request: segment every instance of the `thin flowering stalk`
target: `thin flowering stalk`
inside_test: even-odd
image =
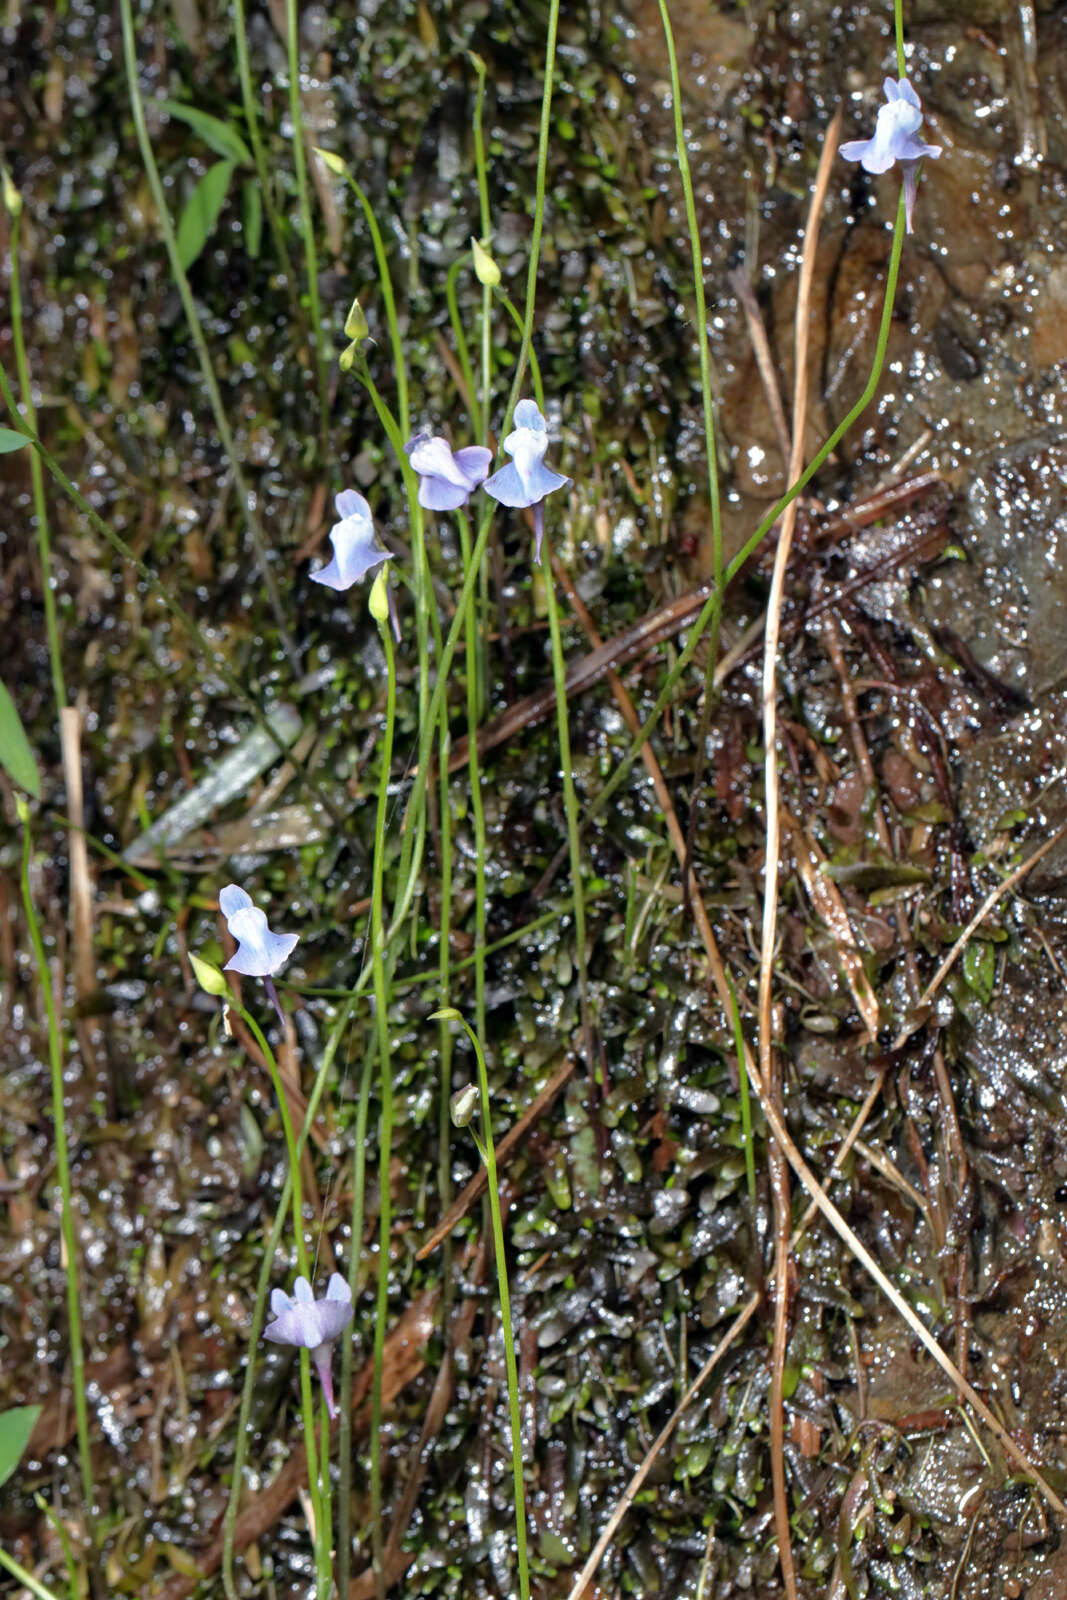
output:
[[[440,1019],[458,1022],[469,1038],[477,1058],[484,1142],[479,1149],[486,1166],[488,1199],[491,1218],[508,1389],[517,1556],[520,1600],[529,1600],[530,1588],[526,1526],[525,1495],[522,1458],[522,1437],[519,1394],[503,1226],[492,1124],[492,1117],[486,1061],[479,1037],[458,1011],[450,1008],[436,1014]]]
[[[223,1522],[222,1580],[227,1600],[238,1600],[234,1568],[236,1522],[243,1488],[244,1465],[250,1434],[251,1413],[256,1383],[259,1342],[264,1324],[266,1304],[274,1272],[275,1259],[292,1201],[294,1172],[299,1172],[299,1165],[327,1083],[332,1077],[335,1057],[355,1006],[355,999],[348,996],[330,1032],[308,1098],[304,1119],[295,1144],[296,1163],[288,1168],[270,1232],[264,1248],[249,1332],[249,1347],[236,1431],[230,1496]]]
[[[446,277],[445,291],[455,353],[462,374],[466,401],[470,412],[473,434],[488,443],[488,424],[483,428],[482,413],[471,359],[469,346],[459,307],[456,285],[459,273],[471,264],[469,255],[465,252],[451,264]]]
[[[341,1371],[339,1392],[338,1595],[347,1596],[350,1588],[352,1540],[351,1532],[352,1450],[351,1423],[354,1350],[352,1340],[347,1340],[342,1347]],[[362,1247],[364,1228],[367,1133],[376,1048],[372,1046],[365,1053],[353,1133],[353,1153],[351,1235],[348,1281],[353,1303],[357,1300],[361,1285]],[[354,992],[348,1002],[354,1007],[356,997]]]
[[[557,717],[557,733],[567,830],[574,926],[575,955],[578,973],[583,1047],[590,1078],[594,1072],[592,1021],[588,982],[588,955],[583,872],[578,800],[574,783],[569,730],[566,669],[552,567],[549,537],[546,531],[544,538],[545,597],[550,630]]]
[[[38,1579],[34,1574],[23,1567],[0,1546],[0,1566],[5,1570],[21,1585],[38,1600],[58,1600],[57,1595]],[[72,1590],[71,1594],[76,1594],[77,1590]]]
[[[728,586],[769,532],[785,509],[800,493],[865,410],[876,392],[883,368],[891,324],[905,229],[905,200],[902,192],[899,202],[892,247],[887,272],[882,314],[871,373],[861,395],[842,421],[833,431],[798,478],[762,520],[755,531],[727,565],[724,572],[724,585]],[[653,708],[611,777],[587,810],[586,821],[600,813],[627,776],[643,745],[656,725],[679,680],[687,668],[715,612],[719,597],[713,592],[692,625],[686,644],[667,676]]]
[[[907,70],[904,38],[903,15],[903,0],[894,0],[894,21],[895,41],[898,69],[898,76],[903,79],[907,77]]]
[[[46,631],[57,717],[67,704],[60,639],[52,577],[49,522],[41,461],[36,451],[30,450],[31,480]],[[20,264],[20,241],[22,198],[9,179],[6,168],[0,167],[0,182],[3,188],[5,205],[10,218],[9,283],[10,314],[18,379],[25,415],[36,432],[37,422],[23,329]]]
[[[408,801],[408,815],[417,819],[424,815],[426,787],[430,775],[432,743],[449,686],[449,673],[461,633],[465,626],[465,613],[471,602],[477,579],[478,568],[487,544],[494,508],[491,501],[482,512],[468,570],[465,574],[455,613],[442,646],[426,718],[419,720],[417,770]],[[415,896],[425,844],[425,828],[406,827],[402,837],[396,889],[387,941],[391,945],[398,936]]]
[[[289,86],[289,107],[295,172],[303,238],[307,282],[311,347],[316,370],[319,410],[321,459],[325,468],[329,455],[329,413],[327,356],[319,292],[317,255],[308,181],[301,93],[299,50],[299,21],[297,0],[286,0],[286,34]]]
[[[478,79],[473,118],[473,138],[480,211],[482,243],[488,251],[491,237],[491,217],[483,126],[486,68],[481,56],[471,53]],[[489,676],[490,603],[488,561],[483,557],[479,570],[479,604],[481,627],[477,630],[476,657],[471,661],[468,642],[468,674],[474,669],[476,695],[475,702],[478,718],[483,715],[487,703]],[[492,403],[492,286],[483,273],[478,273],[482,291],[481,320],[481,412],[479,438],[482,445],[488,447],[490,436],[489,420]],[[479,1015],[478,1026],[484,1038],[484,1016]]]
[[[539,133],[533,221],[528,261],[526,293],[522,338],[501,433],[508,431],[516,404],[522,391],[532,341],[540,247],[544,218],[548,150],[551,127],[551,110],[559,13],[559,0],[550,0],[546,38],[544,79]]]
[[[72,1187],[65,1118],[65,1093],[62,1036],[53,990],[53,982],[33,900],[30,877],[32,843],[29,807],[20,794],[15,800],[23,834],[21,889],[24,911],[35,958],[47,1024],[56,1170],[61,1199],[60,1225],[65,1257],[69,1346],[75,1407],[76,1432],[85,1516],[90,1539],[95,1546],[95,1490],[89,1436],[87,1394],[79,1282],[79,1251],[73,1211]]]
[[[432,588],[426,548],[423,510],[418,501],[418,484],[403,447],[408,433],[406,385],[399,417],[395,416],[377,387],[364,354],[361,350],[354,360],[353,369],[369,394],[377,416],[392,446],[401,469],[407,495],[414,569],[412,574],[416,627],[416,643],[419,666],[417,689],[417,721],[419,728],[431,731],[434,718],[430,710],[429,632],[432,623],[435,634],[439,626],[436,607],[432,601]],[[425,810],[421,803],[408,813],[415,821],[415,831],[422,832],[425,828]],[[387,272],[383,253],[379,269]],[[438,664],[438,679],[443,670]]]
[[[476,1026],[480,1037],[485,1037],[486,993],[487,896],[486,883],[486,836],[480,760],[478,749],[479,699],[476,669],[478,629],[472,604],[465,611],[466,665],[466,700],[468,731],[468,752],[469,792],[474,830],[475,852],[475,1006]],[[471,537],[468,519],[462,511],[456,514],[465,572],[471,568]]]
[[[394,1108],[389,1025],[389,987],[387,967],[387,940],[384,919],[384,866],[393,740],[396,711],[396,680],[394,647],[378,579],[371,595],[371,611],[378,625],[387,671],[387,704],[380,756],[372,878],[370,931],[381,1100],[379,1147],[379,1252],[374,1344],[371,1431],[371,1500],[373,1560],[380,1582],[384,1582],[382,1510],[382,1430],[384,1345],[387,1318],[391,1233],[391,1196],[390,1173]]]
[[[721,513],[713,403],[711,391],[710,360],[703,268],[703,250],[699,232],[683,117],[681,91],[673,32],[665,0],[658,1],[668,55],[674,124],[676,156],[683,192],[691,258],[696,316],[696,336],[700,363],[701,389],[712,528],[713,582],[721,598],[723,585],[723,558]],[[714,618],[709,661],[711,671],[718,654],[718,614]]]
[[[694,747],[699,754],[690,799],[690,828],[686,848],[692,847],[692,831],[698,811],[698,795],[704,776],[700,762],[706,748],[711,719],[718,696],[715,687],[715,671],[718,660],[721,619],[724,594],[722,524],[714,416],[704,275],[704,255],[698,224],[684,124],[682,96],[675,44],[666,0],[658,0],[668,56],[675,137],[675,153],[683,191],[696,310],[696,333],[699,357],[702,405],[712,530],[713,604],[710,616],[707,653],[700,720]],[[688,874],[683,874],[688,895]]]
[[[235,1004],[235,1008],[256,1041],[267,1063],[282,1123],[289,1167],[292,1178],[292,1215],[297,1261],[300,1273],[304,1278],[310,1278],[310,1267],[304,1229],[302,1180],[300,1158],[287,1097],[273,1050],[255,1018],[242,1006]],[[315,1438],[310,1359],[308,1351],[302,1348],[300,1355],[301,1415],[308,1465],[308,1486],[315,1518],[316,1562],[319,1600],[323,1600],[329,1584],[329,1528],[323,1529],[318,1457]],[[328,1460],[322,1463],[328,1472]]]

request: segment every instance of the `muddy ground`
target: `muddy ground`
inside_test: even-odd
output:
[[[338,829],[272,766],[156,856],[135,841],[253,732],[248,713],[137,575],[51,487],[54,580],[70,699],[79,706],[93,881],[93,963],[74,983],[64,802],[26,455],[0,457],[3,670],[42,761],[33,880],[63,1006],[104,1593],[221,1596],[213,1539],[227,1499],[254,1286],[285,1170],[280,1124],[254,1043],[224,1038],[216,1004],[194,987],[186,952],[222,955],[217,890],[235,877],[302,939],[283,992],[296,1017],[293,1069],[307,1090],[339,1001],[362,971],[384,665],[361,603],[307,583],[337,486],[358,485],[394,537],[405,538],[400,478],[365,395],[331,363],[331,468],[318,457],[313,356],[268,235],[253,260],[235,195],[191,279],[303,672],[295,677],[246,544],[132,133],[117,11],[6,0],[0,57],[0,145],[20,193],[26,331],[43,436],[60,463],[262,699],[296,705],[309,762],[344,821]],[[873,1081],[882,1091],[832,1193],[853,1228],[1056,1489],[1065,1492],[1067,846],[1053,850],[997,904],[929,1009],[913,1016],[917,996],[986,892],[1063,821],[1067,742],[1067,7],[927,0],[905,7],[910,71],[943,157],[926,165],[877,400],[812,485],[791,564],[780,680],[785,832],[775,998],[793,1137],[824,1174]],[[754,1291],[762,1305],[657,1458],[589,1593],[777,1596],[767,1420],[773,1243],[764,1132],[757,1116],[755,1198],[747,1188],[735,1043],[712,992],[658,804],[640,767],[585,835],[595,1070],[583,1061],[557,748],[551,726],[522,726],[490,756],[485,776],[491,943],[487,1042],[498,1132],[562,1077],[502,1176],[520,1365],[535,1595],[561,1597],[684,1388]],[[629,10],[564,8],[535,338],[569,497],[552,515],[557,549],[606,639],[693,588],[709,570],[710,537],[693,304],[658,6],[634,0]],[[952,1391],[836,1237],[815,1225],[795,1252],[787,1359],[787,1481],[801,1594],[1053,1598],[1065,1592],[1060,1526]],[[496,0],[367,4],[301,9],[304,111],[312,138],[352,163],[381,221],[398,290],[417,417],[464,440],[444,282],[479,226],[471,134],[475,49],[485,62],[494,252],[516,301],[524,293],[546,11]],[[784,484],[781,452],[732,273],[750,278],[788,405],[797,259],[821,137],[840,103],[846,139],[868,131],[893,52],[887,5],[673,6],[705,259],[727,538],[736,550]],[[397,1088],[385,1520],[397,1536],[396,1593],[472,1597],[516,1592],[502,1346],[477,1205],[442,1250],[416,1257],[440,1217],[434,859],[390,1021]],[[2,778],[8,832],[0,849],[4,1051],[0,1063],[0,1404],[44,1403],[28,1466],[0,1494],[4,1548],[62,1588],[62,1549],[33,1492],[82,1540],[43,1007],[20,906],[12,792]],[[754,1039],[764,835],[758,654],[740,659],[698,750],[704,660],[698,655],[656,739],[709,913]],[[859,394],[870,370],[897,187],[839,161],[827,199],[811,315],[809,439],[813,450]],[[203,0],[142,16],[137,47],[156,155],[175,211],[214,157],[181,121],[150,105],[164,95],[241,124],[230,14]],[[293,1467],[302,1453],[292,1364],[273,1352],[260,1365],[248,1462],[249,1542],[237,1572],[242,1595],[304,1595],[314,1569]],[[502,517],[493,549],[492,712],[550,680],[543,594],[531,580],[527,529]],[[324,316],[335,350],[354,293],[372,322],[377,381],[392,384],[368,231],[342,186],[320,172],[316,197]],[[326,1259],[348,1261],[354,1097],[374,1024],[366,1001],[352,1014],[313,1147]],[[290,244],[298,263],[281,7],[250,13],[252,63]],[[626,749],[627,731],[603,682],[570,703],[576,784],[591,803]],[[456,961],[472,949],[474,865],[466,779],[454,779]],[[373,1343],[378,1178],[373,1143],[355,1343],[357,1373]],[[370,1594],[366,1414],[354,1419],[353,1573]],[[763,549],[730,590],[725,645],[761,616],[771,561]],[[416,726],[409,610],[396,774],[398,815]],[[626,666],[637,709],[650,709],[678,640]],[[863,1016],[834,931],[844,914],[878,1013]],[[445,620],[458,559],[445,526],[431,546]],[[457,1192],[478,1168],[477,1151],[453,1129],[445,1177]],[[501,403],[517,341],[503,317],[496,332]],[[454,1004],[471,1007],[470,966],[457,970]],[[473,319],[477,289],[460,274],[461,311]]]

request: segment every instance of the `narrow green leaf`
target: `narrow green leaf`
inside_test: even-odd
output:
[[[262,219],[263,213],[261,192],[257,180],[249,178],[245,180],[242,191],[243,213],[243,231],[246,249],[250,258],[254,260],[259,258],[262,234]]]
[[[0,427],[0,454],[13,452],[29,443],[25,435],[17,431],[4,427]]]
[[[182,267],[187,271],[202,251],[216,224],[227,195],[235,164],[227,159],[212,166],[196,186],[180,217],[177,232],[178,252]]]
[[[0,681],[0,763],[20,787],[36,798],[40,793],[40,777],[35,758],[12,698],[4,685]]]
[[[212,149],[222,156],[239,164],[253,166],[253,161],[250,151],[242,138],[231,125],[193,107],[169,100],[164,100],[159,103],[170,116],[183,121],[197,132]]]
[[[0,1413],[0,1486],[11,1477],[24,1453],[42,1408],[39,1404],[11,1409]]]

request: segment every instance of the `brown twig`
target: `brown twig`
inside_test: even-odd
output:
[[[765,805],[766,835],[758,1017],[759,1064],[765,1098],[778,1109],[782,1103],[781,1070],[772,1035],[772,993],[774,950],[776,940],[780,830],[778,789],[777,672],[780,626],[785,579],[799,505],[795,498],[783,512],[767,608],[763,679],[763,733],[765,752]],[[789,1189],[783,1149],[771,1146],[770,1155],[775,1217],[775,1326],[770,1398],[770,1434],[775,1523],[783,1585],[788,1600],[797,1600],[785,1475],[784,1434],[784,1380],[787,1334],[790,1212]],[[795,323],[793,429],[787,481],[796,482],[802,472],[807,405],[807,364],[811,290],[821,214],[836,148],[841,116],[839,110],[828,128],[815,181],[806,229],[798,284]]]
[[[789,431],[762,315],[746,269],[741,265],[727,273],[727,279],[741,306],[760,377],[768,403],[778,442],[783,466],[789,461],[791,452]]]

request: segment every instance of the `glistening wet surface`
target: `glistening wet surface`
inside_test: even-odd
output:
[[[293,780],[247,763],[255,724],[136,573],[50,488],[54,573],[70,696],[82,706],[86,828],[114,854],[92,851],[94,950],[89,982],[61,988],[100,1537],[99,1593],[221,1595],[215,1539],[227,1499],[256,1277],[285,1174],[280,1122],[254,1040],[225,1038],[216,1004],[193,985],[186,952],[219,957],[218,888],[242,880],[302,942],[282,992],[296,1019],[287,1065],[307,1089],[344,989],[362,972],[385,663],[362,603],[307,583],[340,482],[365,492],[390,536],[407,536],[398,470],[365,394],[333,367],[331,468],[317,460],[315,383],[299,270],[282,6],[249,14],[254,77],[298,281],[287,285],[268,235],[251,258],[238,183],[191,281],[303,671],[287,661],[237,509],[131,131],[117,17],[75,0],[65,8],[7,7],[0,65],[0,143],[23,202],[21,258],[27,337],[43,436],[60,463],[259,697],[295,707],[307,761],[344,823],[336,827]],[[1067,20],[1062,6],[927,1],[905,8],[910,70],[942,157],[926,163],[876,400],[811,486],[791,564],[781,674],[783,862],[775,999],[792,1133],[823,1176],[878,1073],[882,1093],[832,1195],[850,1224],[1056,1491],[1064,1488],[1066,846],[1057,847],[994,908],[900,1051],[887,1048],[980,899],[1067,815],[1067,647],[1062,626],[1067,325]],[[768,1436],[773,1224],[762,1123],[749,1196],[734,1034],[714,999],[657,802],[639,768],[585,835],[596,1072],[583,1061],[557,748],[552,727],[522,728],[490,757],[485,784],[490,943],[486,1034],[498,1135],[574,1055],[576,1064],[503,1171],[536,1596],[567,1596],[593,1541],[684,1389],[754,1291],[762,1304],[655,1461],[589,1594],[778,1596]],[[535,331],[557,464],[576,484],[549,524],[559,552],[605,639],[695,585],[710,569],[710,525],[693,301],[659,6],[562,17]],[[1062,1529],[832,1234],[817,1224],[797,1247],[790,1291],[785,1453],[800,1594],[1051,1600],[1062,1591]],[[445,281],[479,226],[471,136],[475,50],[485,62],[494,255],[516,303],[525,292],[546,12],[486,2],[371,4],[301,10],[304,114],[313,142],[342,154],[372,198],[397,287],[416,418],[468,442]],[[841,103],[844,139],[868,133],[893,56],[889,7],[702,3],[672,7],[706,274],[727,545],[737,550],[784,484],[783,455],[732,272],[749,277],[789,413],[797,268],[821,137]],[[390,1015],[397,1091],[385,1495],[399,1553],[393,1592],[468,1597],[517,1593],[502,1342],[477,1205],[444,1250],[416,1257],[438,1220],[440,1046],[432,1012],[440,877],[430,851],[416,947]],[[63,1549],[32,1491],[55,1508],[84,1564],[44,1016],[18,895],[19,838],[0,847],[5,1048],[0,1079],[0,1404],[45,1404],[30,1463],[0,1494],[3,1547],[61,1589]],[[683,679],[657,741],[709,914],[754,1040],[764,835],[758,657],[728,676],[699,751],[702,670]],[[837,162],[822,223],[811,307],[808,454],[847,412],[871,371],[898,186]],[[26,459],[2,456],[3,668],[46,772],[31,881],[57,976],[72,974],[66,830]],[[166,96],[242,126],[229,11],[186,1],[139,19],[137,49],[155,150],[175,213],[217,156],[155,102]],[[310,1540],[292,1469],[303,1453],[292,1363],[262,1355],[251,1426],[241,1595],[306,1594],[313,1580]],[[550,679],[543,601],[519,518],[502,519],[491,564],[493,713]],[[324,1267],[349,1260],[354,1102],[374,1023],[366,1001],[355,1009],[317,1123],[311,1228]],[[343,185],[315,172],[323,315],[335,345],[354,294],[372,325],[374,377],[393,395],[387,332],[366,225]],[[604,684],[570,703],[575,777],[583,805],[594,800],[629,741]],[[474,829],[463,772],[453,779],[455,960],[473,945]],[[372,1140],[354,1362],[364,1371],[373,1341],[379,1179]],[[410,603],[402,589],[401,704],[390,873],[416,722]],[[371,1594],[366,1414],[356,1411],[352,1576]],[[763,613],[771,556],[764,548],[730,591],[725,644]],[[162,862],[130,846],[190,794],[196,819]],[[639,714],[652,708],[673,644],[625,667]],[[873,1042],[835,931],[843,914],[879,1010]],[[444,518],[431,550],[445,622],[459,564]],[[450,1129],[449,1178],[456,1191],[479,1169],[475,1145]],[[499,412],[518,341],[504,316],[495,329]],[[456,288],[469,337],[481,295],[465,270]],[[238,750],[244,789],[220,786],[216,763]],[[472,1006],[470,967],[457,971],[454,1004]],[[453,1088],[473,1072],[457,1047]]]

